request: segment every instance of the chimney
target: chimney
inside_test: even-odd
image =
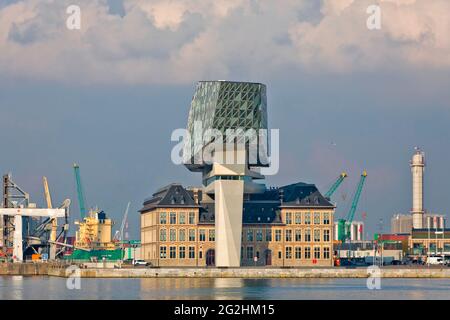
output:
[[[199,204],[199,200],[198,193],[199,192],[198,188],[193,188],[193,196],[195,205],[198,205]]]
[[[279,199],[281,204],[283,203],[284,199],[284,191],[283,189],[279,189]]]

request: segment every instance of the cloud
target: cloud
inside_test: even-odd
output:
[[[114,14],[108,0],[78,0],[82,15],[82,30],[71,31],[65,27],[66,9],[74,1],[56,0],[25,0],[18,2],[7,2],[0,7],[0,78],[44,79],[74,83],[128,83],[132,84],[167,83],[187,83],[206,78],[240,78],[247,79],[274,76],[288,70],[307,70],[311,72],[348,72],[393,68],[450,68],[450,41],[448,36],[450,4],[449,0],[379,0],[382,12],[382,30],[370,31],[366,28],[366,8],[374,1],[366,0],[324,0],[321,7],[313,6],[306,0],[285,0],[281,6],[278,0],[218,0],[213,2],[201,0],[126,0],[120,5],[116,0],[113,6],[123,8],[123,14]]]

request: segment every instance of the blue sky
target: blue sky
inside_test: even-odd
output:
[[[56,203],[68,197],[76,200],[72,163],[80,163],[88,205],[98,205],[120,223],[127,202],[131,200],[130,234],[138,238],[139,218],[137,211],[143,200],[161,186],[175,181],[188,185],[200,184],[200,176],[170,162],[170,151],[174,144],[169,140],[172,130],[186,126],[190,102],[197,80],[220,79],[264,82],[268,88],[269,127],[281,129],[280,173],[267,179],[268,185],[281,185],[299,181],[316,183],[323,191],[343,169],[350,176],[335,196],[338,203],[337,217],[343,216],[349,204],[341,199],[344,192],[350,198],[362,170],[366,168],[369,174],[356,219],[363,211],[367,213],[367,233],[377,232],[379,218],[384,219],[387,232],[392,214],[409,211],[411,204],[409,160],[415,145],[421,146],[426,153],[425,206],[429,211],[447,214],[446,198],[448,191],[450,152],[448,147],[450,139],[450,43],[441,30],[448,30],[447,0],[386,0],[380,2],[383,16],[381,31],[368,31],[365,26],[367,1],[338,0],[322,1],[287,1],[282,8],[274,1],[217,1],[212,6],[204,1],[137,1],[78,1],[82,11],[82,28],[78,32],[65,29],[66,1],[0,1],[0,172],[12,171],[16,182],[29,191],[34,201],[43,204],[41,176],[47,175]],[[78,217],[78,207],[75,200],[71,216]]]

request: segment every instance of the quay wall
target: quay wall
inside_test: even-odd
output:
[[[88,268],[79,270],[79,275],[84,278],[366,278],[371,275],[367,268],[357,268],[353,269],[337,268],[294,268],[290,269],[276,268],[265,269],[257,268],[185,268],[181,269],[177,268],[158,268],[112,269]],[[379,276],[385,278],[450,278],[450,268],[407,268],[398,269],[388,268],[381,268]],[[50,268],[48,274],[52,276],[67,277],[66,273],[64,269]]]
[[[83,267],[76,269],[77,275],[83,278],[366,278],[370,276],[370,269],[362,267],[360,268],[323,268],[121,268],[105,267],[90,265],[83,265]],[[72,273],[67,271],[68,265],[45,263],[0,263],[0,276],[12,276],[16,275],[29,276],[47,276],[66,277]],[[401,267],[397,268],[393,267],[384,267],[379,269],[379,276],[385,278],[450,278],[450,267],[417,267],[411,268]]]

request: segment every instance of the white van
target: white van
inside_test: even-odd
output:
[[[438,256],[429,256],[431,257],[427,257],[427,264],[434,265],[443,265],[444,263],[443,258]]]

